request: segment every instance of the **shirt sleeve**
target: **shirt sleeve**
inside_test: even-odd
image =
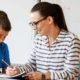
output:
[[[64,70],[60,71],[52,71],[51,74],[51,80],[77,80],[77,79],[79,72],[79,63],[80,49],[80,40],[77,38],[76,38],[72,39],[72,41],[70,42],[70,46],[68,47],[70,47],[68,51],[67,55],[65,59]]]
[[[10,65],[10,61],[9,50],[7,44],[4,43],[3,46],[3,52],[4,56],[3,57],[6,62]],[[3,64],[5,68],[6,66],[7,68],[7,65]]]

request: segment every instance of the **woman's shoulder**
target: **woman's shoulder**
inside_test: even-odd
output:
[[[80,40],[78,36],[78,35],[75,34],[71,32],[68,32],[68,36],[72,38],[70,39],[76,39]]]
[[[72,39],[79,39],[79,38],[75,33],[68,31],[62,31],[61,33],[65,35],[65,37]]]

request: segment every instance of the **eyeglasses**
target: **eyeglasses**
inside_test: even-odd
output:
[[[30,22],[29,24],[32,26],[36,26],[42,21],[46,19],[46,17],[45,17],[40,20],[36,22]]]

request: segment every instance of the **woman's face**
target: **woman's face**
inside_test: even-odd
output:
[[[47,33],[50,27],[49,28],[49,23],[47,19],[47,17],[42,17],[38,11],[34,12],[32,12],[30,16],[31,20],[30,24],[32,24],[34,30],[36,30],[38,34],[43,35],[47,35]]]
[[[0,24],[0,43],[4,41],[8,34],[8,31],[3,30]]]

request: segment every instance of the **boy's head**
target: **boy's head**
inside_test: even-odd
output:
[[[0,42],[3,42],[6,37],[11,29],[11,24],[7,15],[4,11],[0,11]]]

